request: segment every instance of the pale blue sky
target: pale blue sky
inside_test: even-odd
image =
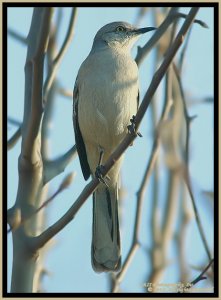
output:
[[[91,198],[83,206],[72,222],[60,233],[55,238],[55,243],[45,256],[45,265],[51,275],[44,280],[43,285],[47,292],[106,292],[108,288],[107,275],[94,273],[90,263],[92,210]],[[198,114],[191,127],[190,150],[190,167],[197,203],[209,243],[213,250],[212,210],[208,212],[207,198],[203,197],[201,191],[213,189],[213,106],[209,104],[190,106],[190,115]],[[79,67],[90,51],[94,35],[100,27],[110,22],[119,20],[134,23],[138,8],[79,8],[74,38],[58,71],[58,78],[63,87],[72,90]],[[201,8],[197,16],[209,25],[209,29],[204,29],[197,24],[193,28],[185,60],[183,81],[184,87],[191,99],[200,100],[209,96],[213,98],[213,8]],[[123,167],[123,182],[127,190],[127,194],[123,204],[123,218],[121,234],[122,244],[122,257],[124,261],[130,247],[134,222],[136,199],[136,194],[151,150],[153,139],[149,110],[142,123],[141,130],[144,137],[135,141],[134,146],[128,149]],[[22,121],[24,97],[24,66],[26,54],[25,46],[8,37],[8,115]],[[122,289],[126,292],[140,292],[142,284],[146,281],[150,268],[149,259],[145,249],[152,246],[148,238],[150,231],[150,214],[152,203],[152,186],[149,182],[144,209],[147,213],[142,222],[141,240],[144,246],[139,249],[122,284]],[[53,121],[51,125],[51,137],[50,150],[52,158],[67,151],[74,144],[74,136],[72,122],[72,102],[60,96],[56,96],[56,102]],[[85,185],[77,157],[67,168],[64,173],[56,177],[50,184],[49,194],[56,190],[65,174],[73,171],[77,171],[77,176],[72,186],[58,197],[47,209],[48,225],[53,224],[71,205],[80,193]],[[194,219],[188,227],[186,250],[189,265],[201,264],[204,260],[205,254]],[[16,195],[18,182],[17,161],[20,150],[20,142],[8,154],[8,195],[9,207],[13,205]],[[32,8],[10,8],[8,16],[8,26],[25,35],[28,33],[32,14]],[[153,64],[154,56],[152,51],[140,68],[141,100],[153,76]],[[173,262],[166,270],[163,282],[177,282],[177,262],[175,246],[171,246],[170,257]],[[70,14],[70,8],[63,8],[64,17],[58,41],[60,46],[64,38]],[[143,35],[134,48],[133,55],[135,57],[137,44],[143,46],[152,34]],[[11,267],[11,236],[9,236],[8,277],[10,283]],[[153,26],[152,18],[149,13],[139,26]],[[161,174],[162,187],[162,196],[163,192],[165,174]],[[12,136],[13,130],[8,130],[8,137]],[[193,278],[197,273],[193,270],[192,274]],[[188,12],[188,7],[181,11]]]

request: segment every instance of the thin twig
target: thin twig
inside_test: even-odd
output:
[[[188,189],[190,196],[195,216],[197,224],[203,244],[207,254],[209,260],[212,260],[207,240],[206,239],[202,224],[199,215],[195,200],[192,189],[190,180],[189,169],[189,143],[190,127],[190,123],[192,119],[189,115],[187,110],[186,103],[185,95],[181,81],[181,79],[178,71],[174,63],[173,66],[175,73],[179,86],[181,94],[181,98],[183,102],[184,114],[185,119],[186,123],[186,140],[185,159],[185,163],[186,165],[184,173],[184,179]]]
[[[190,11],[174,42],[167,53],[164,60],[162,64],[158,70],[155,74],[137,113],[135,120],[135,131],[137,131],[152,98],[164,75],[177,52],[183,41],[185,35],[192,23],[196,14],[200,8],[193,7]],[[99,182],[98,178],[94,178],[84,189],[80,195],[71,207],[60,219],[38,236],[30,238],[30,247],[35,250],[43,247],[46,243],[69,223],[74,217],[86,200],[98,186]],[[104,170],[103,175],[105,176],[114,164],[120,157],[123,153],[135,139],[138,136],[134,133],[128,133],[106,162],[104,166]]]
[[[7,146],[7,150],[11,150],[16,144],[21,136],[21,128],[20,126],[9,140],[8,139]]]
[[[187,226],[189,223],[192,216],[191,217],[187,203],[187,192],[186,187],[182,184],[182,189],[181,194],[182,192],[181,201],[180,214],[181,221],[176,234],[176,239],[178,251],[178,258],[180,273],[180,282],[187,282],[188,276],[189,271],[187,267],[188,265],[185,256],[185,247],[187,230]]]
[[[157,135],[153,144],[153,145],[150,158],[145,171],[141,185],[138,192],[137,193],[137,201],[136,216],[132,244],[122,268],[121,272],[118,273],[114,280],[114,283],[112,288],[112,292],[116,292],[119,290],[119,286],[125,275],[134,256],[140,245],[139,240],[139,235],[141,222],[142,210],[144,199],[145,191],[147,187],[149,180],[157,159],[159,151],[159,139],[158,135]],[[170,97],[167,96],[167,101],[162,113],[161,120],[162,121],[166,119],[168,115],[170,106]]]
[[[138,51],[135,60],[138,66],[142,63],[143,59],[147,56],[150,51],[154,46],[157,42],[162,36],[170,25],[171,25],[174,20],[174,14],[177,12],[178,8],[176,7],[172,7],[167,16],[162,23],[158,28],[153,35],[143,47],[138,47]]]
[[[214,259],[211,259],[211,260],[207,266],[205,268],[200,274],[200,275],[196,277],[193,281],[185,283],[183,283],[179,284],[179,288],[178,293],[189,293],[193,292],[192,289],[192,287],[198,283],[200,281],[205,280],[208,278],[205,276],[204,275],[212,265],[214,263]]]
[[[187,210],[188,210],[186,202],[186,198],[185,196],[187,192],[186,191],[185,187],[183,186],[182,206],[181,209],[181,219],[180,230],[178,234],[177,232],[177,245],[179,249],[178,254],[179,252],[180,278],[181,282],[187,282],[188,271],[187,268],[185,260],[184,247],[186,231],[187,225],[189,221],[190,217]],[[185,55],[186,53],[190,38],[192,30],[192,26],[187,35],[183,48],[182,48],[180,56],[178,65],[179,70],[179,74],[181,74],[184,62]],[[190,134],[186,135],[186,151],[189,151],[189,135]],[[185,156],[186,164],[188,164],[188,155],[185,151]],[[181,96],[181,98],[184,94],[184,90],[182,96],[182,91],[180,91]],[[186,105],[186,102],[183,98],[184,105]],[[180,90],[180,87],[178,83],[179,89]],[[175,75],[177,75],[176,72]]]
[[[18,126],[18,127],[21,126],[21,122],[11,117],[9,117],[8,116],[7,121],[13,125]]]
[[[51,180],[58,175],[64,171],[66,167],[77,155],[76,145],[73,146],[73,147],[64,154],[54,160],[44,160],[44,184],[48,183]]]
[[[27,45],[27,41],[26,37],[14,30],[10,28],[9,27],[8,32],[7,30],[9,36],[22,43],[23,44]]]
[[[76,175],[76,173],[72,173],[68,175],[67,175],[62,182],[56,192],[45,201],[33,212],[26,218],[21,220],[19,224],[16,224],[16,227],[10,226],[9,230],[6,232],[9,233],[13,230],[16,229],[16,230],[27,221],[32,217],[36,215],[38,213],[50,203],[54,200],[57,195],[59,194],[70,185]]]
[[[160,67],[155,74],[148,90],[146,93],[145,98],[146,101],[143,101],[140,106],[140,108],[136,116],[135,121],[137,129],[143,116],[150,102],[155,91],[164,75],[164,70],[167,70],[171,62],[177,51],[183,42],[184,38],[184,37],[193,21],[192,16],[194,13],[194,17],[200,8],[193,8],[191,9],[191,10],[179,32],[175,40],[170,48],[167,53],[163,62]]]
[[[208,257],[209,261],[210,260],[212,259],[208,243],[206,239],[206,238],[201,221],[195,201],[194,195],[193,194],[191,185],[189,175],[188,170],[186,170],[184,177],[185,182],[187,186],[188,190],[191,200],[193,208],[196,221],[201,238],[202,242],[203,242],[204,248]]]
[[[52,64],[51,71],[48,76],[45,82],[43,91],[44,97],[44,103],[48,102],[47,101],[48,93],[50,89],[51,85],[56,74],[58,68],[67,49],[73,37],[76,18],[77,12],[77,8],[75,7],[71,9],[73,10],[72,11],[70,19],[69,25],[65,39],[61,48],[59,52],[55,58]]]
[[[137,193],[137,200],[136,213],[132,244],[129,251],[121,270],[116,276],[114,279],[114,283],[112,288],[112,292],[114,293],[118,291],[119,286],[125,275],[131,263],[134,256],[140,245],[139,240],[139,236],[141,224],[143,209],[143,205],[145,193],[154,165],[158,155],[159,149],[158,144],[159,146],[159,141],[160,140],[156,139],[151,152],[151,156],[148,162],[143,178],[142,182],[139,189]]]
[[[172,236],[172,227],[174,220],[174,209],[176,209],[177,178],[175,173],[170,170],[170,179],[168,183],[168,194],[166,197],[167,201],[166,206],[163,222],[162,228],[160,228],[157,212],[158,208],[156,199],[154,199],[152,214],[151,227],[151,231],[152,235],[153,243],[152,249],[150,253],[151,254],[152,270],[147,281],[152,283],[159,282],[165,268],[167,264],[166,258],[166,254],[167,246]],[[166,76],[165,93],[165,99],[161,117],[159,124],[167,120],[170,112],[171,107],[172,91],[172,71],[171,66],[167,72]],[[171,44],[172,42],[175,30],[171,31]],[[156,140],[159,140],[158,132],[157,134]],[[158,145],[159,148],[159,142]]]
[[[57,90],[59,94],[63,96],[72,100],[73,100],[73,90],[70,90],[62,88],[58,88]]]
[[[179,74],[181,74],[184,61],[184,58],[186,53],[187,47],[189,43],[190,35],[191,37],[192,28],[192,26],[189,31],[185,40],[185,42],[182,50],[180,55],[179,62]]]
[[[196,284],[200,281],[206,279],[207,279],[207,278],[203,276],[212,265],[214,263],[214,259],[212,258],[208,265],[206,267],[197,278],[194,279],[191,283],[192,286]]]
[[[136,27],[139,26],[140,23],[145,15],[146,15],[150,8],[148,7],[140,7],[137,14],[136,19],[135,23],[134,21]]]
[[[141,48],[141,47],[138,48],[138,52],[135,60],[139,66],[143,60],[154,46],[161,37],[165,32],[167,29],[176,19],[181,18],[187,18],[187,15],[182,13],[177,12],[177,8],[173,6],[165,19],[158,29],[148,42],[147,42],[145,46]],[[200,20],[196,19],[193,22],[198,24],[205,28],[208,28],[207,24]]]

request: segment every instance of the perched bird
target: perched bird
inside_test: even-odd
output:
[[[133,45],[140,35],[156,28],[150,27],[138,29],[125,22],[113,22],[102,27],[95,36],[92,48],[88,56],[82,64],[79,70],[75,84],[73,95],[73,102],[74,110],[73,117],[76,145],[84,178],[87,180],[90,175],[98,177],[103,183],[100,183],[93,195],[93,231],[91,252],[93,269],[97,272],[119,271],[121,264],[120,236],[118,216],[118,203],[119,173],[123,158],[119,159],[108,173],[108,177],[103,178],[102,173],[102,163],[105,163],[108,158],[127,133],[127,127],[130,123],[132,116],[136,114],[139,103],[138,68],[136,63],[132,57],[130,51]]]

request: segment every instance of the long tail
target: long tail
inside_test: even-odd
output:
[[[99,272],[117,271],[121,268],[120,234],[119,228],[118,213],[118,194],[117,187],[107,187],[103,185],[100,185],[93,195],[93,226],[92,249],[92,264],[94,271]]]

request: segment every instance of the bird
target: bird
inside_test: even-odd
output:
[[[86,58],[81,65],[76,78],[73,93],[73,121],[76,146],[83,175],[86,181],[90,176],[97,177],[101,182],[93,194],[93,219],[92,230],[91,261],[94,271],[99,273],[104,272],[118,272],[121,268],[121,247],[118,212],[118,194],[120,186],[119,174],[123,159],[123,156],[116,162],[105,178],[102,174],[102,167],[112,153],[128,132],[128,126],[132,118],[137,112],[139,105],[139,92],[138,69],[137,65],[131,54],[131,49],[139,37],[145,33],[157,29],[153,27],[137,28],[126,22],[119,21],[107,24],[98,30],[94,38],[91,50]]]

